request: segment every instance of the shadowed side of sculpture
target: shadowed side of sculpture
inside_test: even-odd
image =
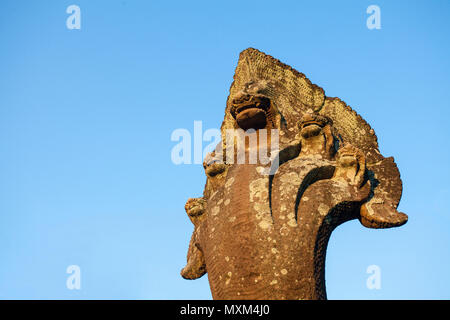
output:
[[[332,231],[341,224],[352,219],[359,219],[362,225],[371,228],[386,228],[399,226],[407,222],[407,216],[397,211],[402,188],[399,172],[392,158],[385,158],[380,154],[376,137],[373,130],[359,115],[339,99],[326,97],[322,88],[313,84],[302,74],[277,60],[254,49],[247,49],[241,53],[227,101],[224,120],[221,127],[222,139],[216,150],[205,158],[204,166],[207,179],[203,197],[187,200],[186,211],[195,228],[188,248],[187,266],[181,271],[183,278],[196,279],[207,272],[213,299],[326,299],[325,278],[326,249]],[[273,150],[268,162],[258,158],[252,162],[252,152]],[[227,133],[231,131],[246,131],[243,139],[229,139]],[[279,143],[276,148],[272,148],[275,139]]]

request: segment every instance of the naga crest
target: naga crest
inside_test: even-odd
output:
[[[214,152],[207,155],[204,161],[206,184],[202,197],[188,199],[185,209],[195,228],[188,249],[187,264],[180,273],[185,279],[197,279],[207,272],[213,299],[326,299],[325,280],[325,259],[328,240],[334,228],[346,221],[357,219],[367,228],[385,228],[396,227],[406,223],[408,216],[396,210],[403,192],[400,174],[392,157],[385,158],[380,154],[374,130],[353,110],[339,99],[326,97],[323,89],[312,83],[301,73],[256,49],[249,48],[241,53],[227,101],[224,120],[221,127],[222,140]],[[243,144],[227,137],[230,131],[245,132]],[[265,159],[251,157],[251,152],[272,151]],[[240,150],[244,154],[243,163],[235,160]]]

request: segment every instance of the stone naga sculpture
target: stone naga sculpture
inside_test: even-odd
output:
[[[356,218],[368,228],[385,228],[396,227],[406,223],[408,216],[396,210],[403,190],[400,175],[393,158],[385,158],[380,154],[375,133],[363,119],[340,99],[326,97],[323,90],[309,81],[304,75],[275,59],[251,47],[241,53],[227,102],[224,120],[221,127],[222,143],[203,161],[207,180],[203,197],[188,200],[185,209],[194,225],[194,230],[189,247],[186,267],[180,273],[186,279],[197,279],[207,272],[213,299],[326,299],[325,280],[325,254],[330,234],[339,224]],[[238,149],[236,140],[226,138],[226,132],[231,129],[248,130],[246,135],[249,140],[255,137],[257,144],[244,143],[243,147],[246,157],[254,148],[266,151],[276,138],[279,143],[269,162],[262,161],[239,163],[234,152]],[[271,130],[264,140],[262,133]]]

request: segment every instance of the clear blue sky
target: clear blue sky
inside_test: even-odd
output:
[[[402,174],[404,193],[399,209],[409,215],[410,220],[402,229],[368,230],[355,221],[342,225],[333,233],[328,250],[326,276],[329,299],[419,299],[450,298],[450,209],[449,129],[450,79],[450,2],[444,0],[422,1],[138,1],[4,1],[0,6],[0,298],[87,299],[211,299],[206,276],[196,281],[183,280],[178,274],[184,263],[192,228],[183,208],[187,198],[201,195],[205,181],[202,165],[173,165],[169,153],[175,144],[169,138],[176,128],[193,129],[194,120],[202,120],[204,129],[219,127],[223,118],[226,99],[240,50],[255,47],[293,66],[323,88],[328,96],[339,96],[367,120],[378,134],[381,152],[386,156],[394,156]],[[367,266],[377,264],[382,270],[381,290],[370,290],[366,288]],[[81,30],[68,30],[66,9],[71,3],[81,7]],[[381,30],[368,30],[366,9],[371,3],[381,7]],[[81,267],[81,290],[68,290],[66,269],[70,264]]]

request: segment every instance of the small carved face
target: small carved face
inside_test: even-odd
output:
[[[365,180],[365,157],[362,151],[355,147],[349,144],[346,144],[337,151],[336,158],[337,165],[333,177],[335,179],[340,180],[344,179],[348,183],[355,186],[362,187]]]
[[[303,138],[307,139],[312,137],[317,136],[321,133],[324,126],[330,123],[329,119],[326,118],[322,116],[314,114],[310,114],[308,113],[303,116],[299,124],[300,133]]]
[[[351,167],[358,168],[358,167],[360,160],[360,151],[354,147],[348,144],[338,150],[337,157],[337,161],[339,166],[343,168],[349,168]]]
[[[185,205],[185,210],[189,216],[189,217],[194,218],[199,216],[203,214],[205,209],[205,200],[202,198],[189,198]]]
[[[244,130],[253,129],[258,130],[266,127],[267,123],[267,113],[270,107],[270,101],[268,98],[261,95],[254,95],[242,93],[232,100],[232,106],[230,112],[234,119],[236,119],[238,126]]]
[[[221,154],[217,154],[214,150],[213,152],[207,154],[203,163],[203,166],[205,170],[206,175],[210,177],[213,177],[224,172],[226,168],[226,166],[223,162],[223,157]]]
[[[358,162],[357,158],[355,154],[342,154],[340,157],[338,162],[340,167],[356,167]]]

